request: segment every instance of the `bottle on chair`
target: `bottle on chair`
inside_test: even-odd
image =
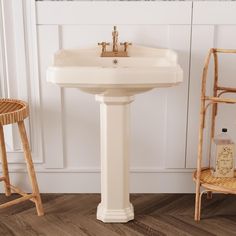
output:
[[[234,166],[235,160],[234,162],[235,156],[235,145],[231,138],[228,134],[226,128],[222,128],[222,133],[216,136],[213,140],[212,150],[211,154],[212,172],[213,176],[216,177],[234,177]]]

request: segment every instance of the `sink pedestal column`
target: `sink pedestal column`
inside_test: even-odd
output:
[[[134,218],[134,214],[133,207],[129,200],[129,166],[130,122],[130,104],[135,98],[128,96],[109,97],[96,95],[96,100],[100,102],[101,136],[101,202],[98,206],[97,211],[97,219],[98,219],[104,222],[127,222]]]

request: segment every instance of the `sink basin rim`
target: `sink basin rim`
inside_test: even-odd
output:
[[[168,84],[171,83],[179,83],[183,81],[183,72],[180,66],[176,65],[175,67],[155,68],[156,67],[138,68],[106,68],[94,67],[91,69],[84,67],[49,67],[47,71],[47,81],[61,85],[69,83],[75,85],[82,86],[86,84],[89,85],[124,85],[124,86],[129,84],[133,86],[135,85],[156,84],[156,85],[164,83]],[[99,74],[99,79],[98,76],[98,72]]]
[[[129,49],[129,57],[100,57],[101,50],[99,46],[95,47],[78,49],[62,49],[58,51],[54,54],[53,66],[63,66],[63,64],[71,64],[76,66],[80,66],[80,62],[84,63],[84,61],[92,59],[92,60],[96,59],[96,62],[104,62],[116,60],[121,61],[125,61],[125,63],[131,59],[129,58],[133,58],[136,60],[145,60],[145,58],[148,60],[154,60],[161,59],[159,60],[168,59],[168,63],[177,63],[178,57],[177,53],[171,49],[159,48],[148,47],[137,45],[133,45]],[[91,62],[87,62],[87,66],[90,66]]]
[[[178,62],[178,57],[176,52],[170,49],[165,49],[151,48],[140,46],[131,47],[130,54],[131,56],[127,58],[104,58],[100,57],[100,48],[78,49],[75,50],[69,49],[62,50],[54,54],[54,59],[54,64],[47,69],[47,81],[63,87],[72,88],[70,87],[78,88],[88,93],[97,94],[122,94],[121,90],[126,94],[134,94],[144,92],[159,87],[170,87],[178,84],[183,81],[183,71]],[[118,65],[112,63],[115,59],[119,61]],[[56,64],[55,60],[59,60]],[[161,61],[164,63],[159,63]]]

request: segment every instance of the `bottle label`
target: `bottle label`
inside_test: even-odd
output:
[[[218,144],[216,150],[216,167],[214,175],[216,177],[234,177],[234,161],[235,145],[233,144]]]

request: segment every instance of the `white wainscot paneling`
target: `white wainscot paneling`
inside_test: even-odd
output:
[[[236,19],[236,13],[235,15],[236,9],[236,3],[233,1],[196,1],[194,2],[193,3],[193,24],[206,25],[235,25]]]
[[[27,54],[30,47],[28,43],[28,35],[25,30],[27,26],[25,19],[24,4],[21,0],[15,0],[14,3],[11,1],[1,1],[0,8],[1,12],[0,21],[0,37],[1,45],[0,54],[1,74],[0,78],[1,84],[1,97],[7,97],[24,100],[28,102],[30,107],[30,118],[25,120],[25,122],[29,140],[31,145],[32,156],[35,163],[42,163],[42,155],[41,136],[38,119],[39,112],[38,107],[34,101],[38,99],[37,92],[39,88],[35,81],[31,83],[29,81],[36,79],[31,77],[30,70],[28,63],[28,56]],[[8,161],[10,163],[10,169],[14,164],[24,163],[23,155],[17,125],[12,125],[4,126],[4,132],[8,155]],[[33,96],[30,95],[33,90],[34,92]]]
[[[62,24],[73,25],[91,25],[122,24],[142,24],[146,25],[151,24],[191,24],[191,12],[192,2],[172,2],[172,3],[160,1],[159,2],[151,1],[147,2],[141,1],[98,1],[62,2],[54,2],[47,1],[43,2],[37,2],[37,20],[38,24],[57,24],[64,25]]]
[[[65,152],[65,161],[66,167],[71,169],[82,168],[91,170],[92,169],[100,169],[100,133],[99,110],[99,104],[95,100],[93,96],[83,93],[77,89],[65,89],[64,100],[64,112],[65,136],[64,140]]]
[[[201,26],[195,25],[192,29],[192,34],[191,57],[191,69],[190,76],[189,97],[188,122],[187,145],[187,149],[186,168],[195,168],[197,159],[198,137],[198,133],[200,105],[201,83],[201,79],[204,62],[206,56],[209,48],[214,47],[214,26]],[[204,134],[204,140],[208,140],[208,130],[207,128],[210,122],[206,122],[206,131]],[[207,155],[207,147],[208,143],[204,141],[204,155]],[[211,75],[211,69],[208,74]],[[207,163],[205,159],[203,163]],[[208,118],[205,119],[208,120]]]
[[[52,57],[54,52],[58,50],[60,46],[59,35],[59,26],[42,26],[38,28],[38,35],[39,57],[40,84],[41,98],[41,109],[43,129],[43,140],[45,160],[46,168],[63,168],[64,164],[64,160],[63,158],[64,154],[63,145],[63,126],[62,117],[63,113],[62,106],[62,96],[61,89],[57,87],[52,84],[46,82],[46,70],[48,66],[52,63]]]
[[[33,75],[27,83],[30,101],[35,101],[36,94],[32,91],[40,91],[40,107],[35,107],[33,113],[35,117],[40,115],[42,119],[42,128],[39,121],[31,123],[32,128],[42,129],[44,164],[37,164],[40,188],[42,192],[99,192],[100,188],[100,148],[99,105],[92,96],[75,89],[61,89],[56,86],[47,83],[45,75],[47,66],[51,64],[53,53],[60,48],[79,48],[95,46],[99,42],[105,40],[111,40],[111,30],[113,25],[117,25],[121,42],[127,40],[137,44],[148,46],[172,48],[178,52],[180,64],[184,71],[184,83],[177,87],[157,90],[136,96],[136,101],[131,105],[132,143],[131,174],[131,192],[193,192],[193,187],[190,168],[195,168],[197,153],[200,91],[202,69],[204,64],[204,59],[210,47],[236,48],[236,3],[231,1],[206,2],[145,2],[139,1],[131,2],[109,2],[89,1],[59,2],[55,1],[35,2],[26,1],[26,6],[19,8],[19,11],[27,10],[31,15],[24,16],[28,24],[28,17],[35,17],[30,6],[36,5],[37,15],[31,22],[32,28],[36,27],[35,22],[37,22],[37,30],[39,69],[39,82]],[[235,110],[233,106],[227,105],[219,108],[222,113],[218,116],[217,133],[223,126],[229,128],[230,135],[236,140],[236,133]],[[220,81],[227,86],[234,86],[235,62],[233,58],[220,57]],[[24,180],[24,174],[19,169],[20,165],[12,165],[11,171],[15,172],[12,178],[27,188],[27,184]],[[20,75],[20,65],[17,72],[9,69],[9,75]],[[34,144],[37,139],[34,129],[31,129]],[[34,69],[30,63],[30,70],[35,70],[33,74],[37,75],[37,64]],[[23,13],[15,14],[15,25],[18,17],[23,17]],[[12,37],[6,43],[15,47]],[[37,57],[37,50],[29,57],[30,61],[33,56]],[[15,86],[11,90],[17,93],[20,89]],[[15,32],[24,32],[21,21],[21,28]],[[207,141],[203,152],[207,155]],[[17,157],[18,153],[10,153],[13,158]],[[113,8],[118,12],[123,14],[114,14]],[[32,29],[34,36],[36,38],[36,30]],[[66,184],[73,181],[73,186]],[[16,2],[21,5],[20,0]],[[22,39],[18,41],[24,43]]]
[[[165,89],[155,90],[146,94],[137,96],[136,101],[133,105],[133,118],[132,122],[133,126],[133,158],[134,166],[139,168],[146,167],[149,169],[166,168],[185,168],[185,162],[186,129],[187,109],[188,85],[189,58],[190,38],[190,26],[170,26],[153,26],[147,34],[157,35],[160,39],[156,41],[156,47],[166,47],[171,48],[177,51],[179,56],[179,61],[184,71],[184,83],[177,87]],[[163,32],[163,27],[167,31]],[[162,45],[159,44],[160,41]]]
[[[191,177],[191,170],[185,169],[186,163],[186,145],[189,74],[192,2],[101,2],[97,1],[83,2],[61,2],[39,1],[23,7],[29,14],[23,19],[33,18],[25,32],[31,31],[35,38],[31,43],[28,58],[35,61],[34,66],[29,62],[31,78],[27,85],[31,88],[29,96],[34,102],[34,96],[40,96],[39,103],[40,107],[35,108],[42,124],[36,123],[38,129],[42,129],[43,155],[44,164],[38,163],[36,167],[38,174],[41,192],[100,192],[100,136],[99,105],[92,95],[86,94],[76,89],[62,89],[46,82],[46,69],[52,62],[52,56],[59,48],[79,48],[96,46],[98,41],[111,40],[111,32],[113,24],[118,26],[120,41],[128,40],[134,43],[152,47],[170,48],[176,50],[179,56],[179,62],[184,71],[184,81],[180,86],[166,89],[154,90],[137,96],[131,107],[132,140],[131,167],[131,192],[191,192],[193,188]],[[10,172],[15,172],[12,179],[17,179],[22,176],[20,184],[27,189],[28,182],[24,182],[25,171],[14,165]],[[33,8],[36,4],[36,14],[32,13]],[[113,8],[118,12],[123,14],[114,14]],[[34,93],[32,87],[40,93]],[[36,78],[39,73],[39,79]]]

